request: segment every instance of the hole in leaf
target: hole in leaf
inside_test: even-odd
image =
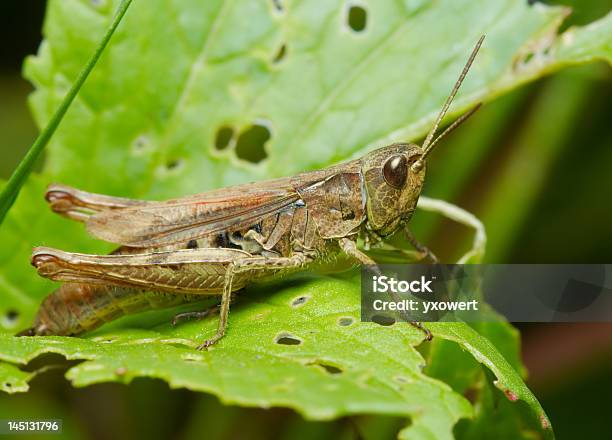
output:
[[[151,154],[155,149],[155,145],[152,139],[149,135],[145,134],[141,134],[133,139],[130,145],[130,153],[135,157],[140,157]]]
[[[4,385],[5,388],[9,388],[13,386],[12,385],[10,382],[5,382]]]
[[[310,365],[315,365],[322,368],[328,373],[334,375],[342,373],[343,371],[342,369],[336,366],[321,362],[316,362]]]
[[[218,150],[222,150],[226,149],[229,145],[231,141],[234,136],[234,128],[227,126],[221,126],[217,131],[215,141],[215,148]]]
[[[85,361],[84,359],[69,360],[60,354],[52,353],[42,353],[33,359],[26,365],[21,370],[38,375],[47,371],[59,371],[59,374],[64,374],[66,370]]]
[[[14,323],[18,318],[19,316],[19,312],[13,309],[11,309],[7,311],[5,315],[6,320],[10,323]]]
[[[298,307],[306,303],[310,297],[306,296],[301,296],[299,297],[294,299],[291,304],[293,308],[294,307]]]
[[[350,317],[341,317],[343,318],[339,318],[338,323],[339,326],[349,326],[353,324],[354,323],[354,319]]]
[[[174,171],[180,168],[184,165],[184,161],[180,159],[172,159],[174,160],[169,160],[166,164],[166,169],[170,171]]]
[[[285,43],[283,43],[279,48],[272,60],[273,63],[276,64],[282,61],[286,56],[287,51],[287,47]]]
[[[355,32],[362,32],[366,28],[367,22],[367,13],[365,9],[361,6],[355,5],[351,5],[348,12],[348,24],[351,29]]]
[[[396,322],[394,318],[388,316],[380,315],[376,315],[372,317],[372,321],[380,325],[385,326],[390,326],[394,324]]]
[[[523,59],[523,64],[527,64],[528,63],[534,58],[534,53],[532,52],[528,52]]]
[[[139,151],[145,149],[148,143],[148,139],[145,135],[141,135],[134,140],[133,145],[134,150]]]
[[[276,343],[282,345],[300,345],[302,342],[302,340],[288,333],[282,333],[277,336],[275,340]]]
[[[8,309],[4,314],[2,318],[2,322],[0,324],[2,326],[6,329],[13,329],[19,325],[19,319],[20,315],[19,312],[13,309]]]
[[[264,147],[265,143],[270,139],[271,135],[270,131],[266,126],[258,124],[254,124],[246,130],[241,133],[237,141],[236,148],[236,154],[239,158],[252,163],[258,163],[267,157],[267,153]]]
[[[281,12],[283,12],[284,8],[282,2],[282,0],[272,0],[272,3],[276,11]]]

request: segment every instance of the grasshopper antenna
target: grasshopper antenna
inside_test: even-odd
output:
[[[485,37],[483,34],[476,44],[466,64],[438,116],[432,128],[428,134],[421,148],[424,151],[421,159],[413,164],[415,165],[420,162],[422,168],[422,162],[431,151],[438,141],[457,127],[471,116],[479,108],[481,104],[479,104],[461,116],[456,120],[442,133],[432,141],[435,134],[438,129],[441,122],[448,110],[465,77],[471,66],[480,48]]]
[[[434,139],[434,141],[430,144],[428,149],[423,156],[422,159],[426,157],[426,156],[433,148],[439,141],[451,132],[465,121],[477,111],[482,105],[482,103],[478,103],[468,111],[464,113],[459,117],[439,135]]]

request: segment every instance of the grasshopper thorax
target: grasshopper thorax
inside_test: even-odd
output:
[[[361,159],[361,170],[363,175],[366,199],[367,227],[379,235],[384,236],[391,234],[403,223],[408,221],[414,211],[424,183],[426,169],[424,161],[422,160],[423,152],[419,146],[414,144],[397,143],[374,151]]]

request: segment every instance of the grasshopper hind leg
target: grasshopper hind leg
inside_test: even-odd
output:
[[[69,253],[54,249],[38,247],[33,250],[32,262],[40,275],[53,280],[85,283],[108,284],[180,294],[218,295],[222,291],[221,302],[219,308],[219,321],[216,334],[197,348],[201,350],[211,346],[224,336],[227,326],[232,290],[236,290],[252,279],[256,279],[266,276],[296,270],[313,260],[311,254],[298,252],[289,257],[262,255],[255,256],[241,250],[226,248],[202,248],[155,252],[138,254],[96,255]]]
[[[118,209],[136,206],[142,206],[149,202],[86,192],[81,190],[64,185],[56,184],[52,184],[47,189],[45,198],[53,212],[76,221],[85,222],[94,214],[107,210]]]

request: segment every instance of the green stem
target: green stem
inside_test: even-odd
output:
[[[132,1],[133,0],[123,0],[118,9],[116,15],[99,45],[87,64],[81,72],[47,125],[40,134],[30,148],[25,156],[19,164],[2,190],[0,194],[0,226],[18,195],[21,188],[30,174],[35,163],[38,158],[57,128],[80,89],[101,56],[110,39],[121,21]]]

